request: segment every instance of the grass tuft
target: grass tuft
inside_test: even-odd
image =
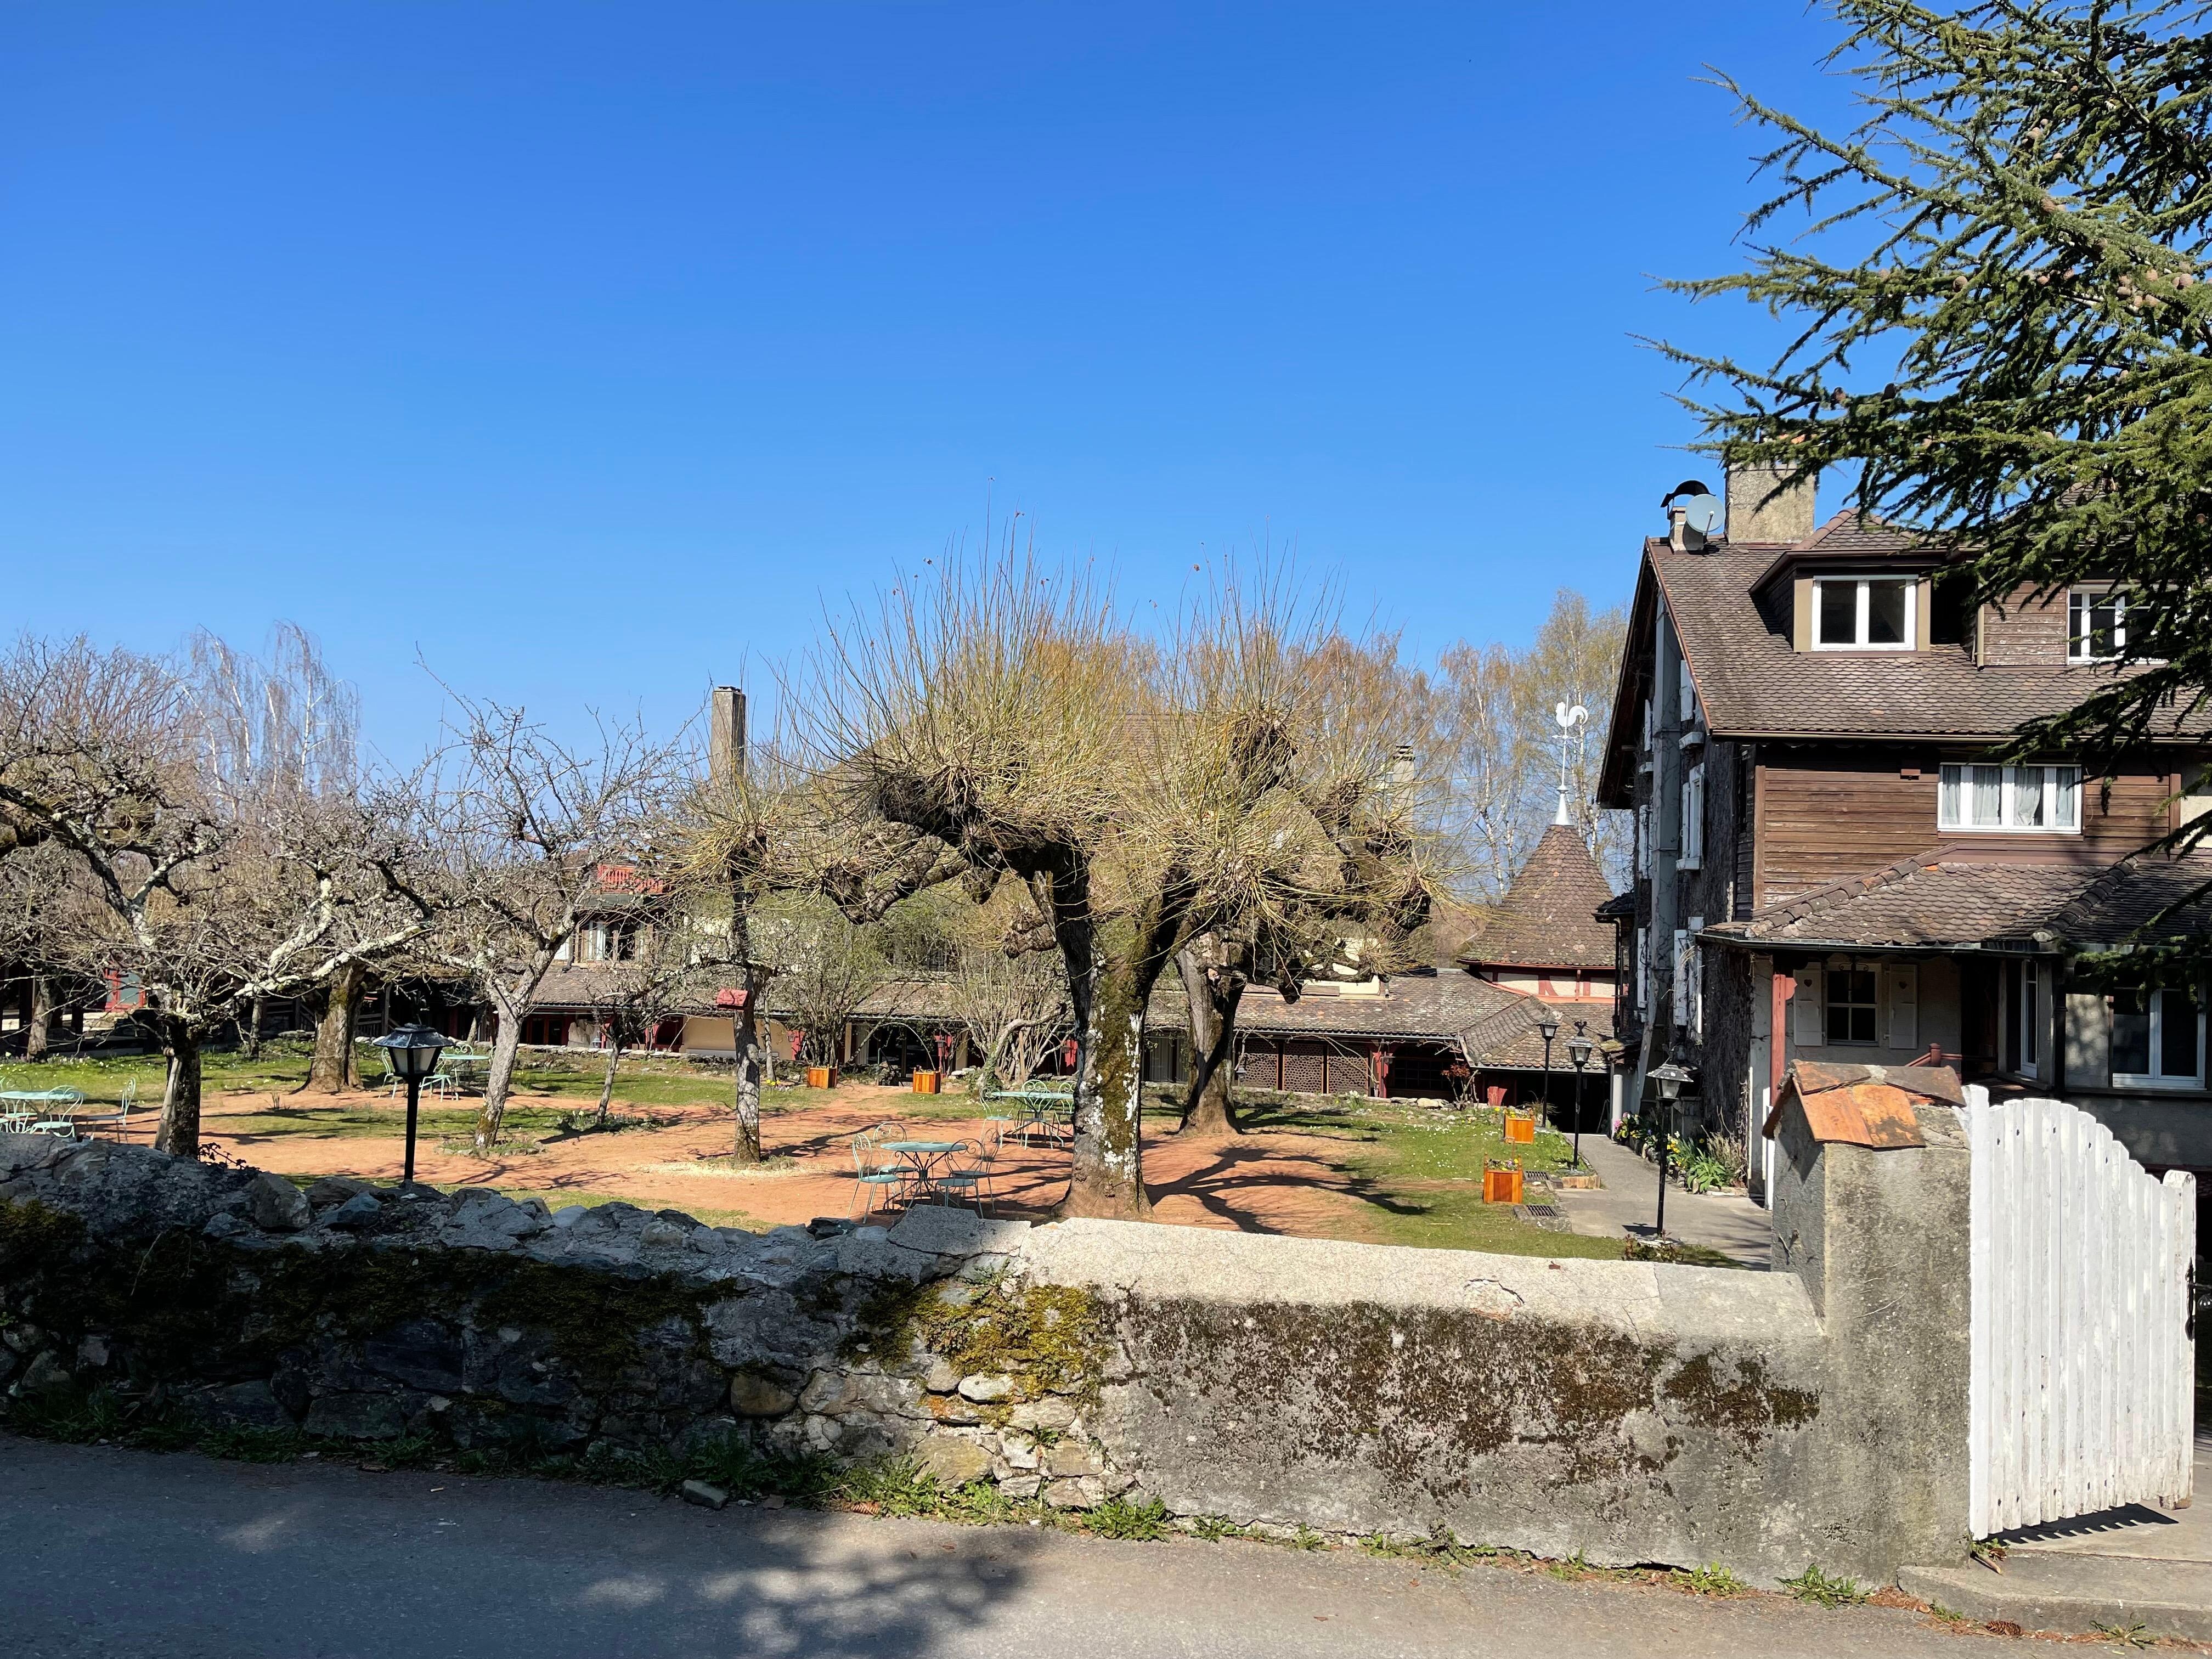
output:
[[[1781,1580],[1782,1586],[1800,1601],[1828,1607],[1836,1607],[1863,1603],[1868,1596],[1855,1579],[1844,1577],[1831,1577],[1814,1564],[1809,1564],[1804,1571],[1796,1577]]]

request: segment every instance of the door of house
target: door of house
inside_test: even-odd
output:
[[[2172,1504],[2191,1496],[2194,1352],[2191,1299],[2197,1197],[2194,1178],[2183,1171],[2152,1177],[2091,1115],[2062,1101],[2033,1098],[1993,1104],[1978,1086],[1966,1111],[1971,1148],[1970,1524],[1976,1538],[2135,1503]]]

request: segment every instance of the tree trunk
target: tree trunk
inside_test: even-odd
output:
[[[167,1062],[164,1096],[155,1143],[155,1149],[176,1156],[197,1159],[200,1152],[201,1058],[198,1031],[186,1021],[168,1018],[162,1024],[163,1048]]]
[[[497,1031],[487,1077],[485,1096],[473,1137],[473,1150],[479,1158],[490,1158],[501,1134],[505,1107],[517,1060],[520,1034],[520,1007],[526,1004],[527,997],[520,1000],[501,999],[497,1007]]]
[[[310,1071],[299,1092],[334,1094],[358,1089],[359,1083],[355,1042],[367,973],[360,964],[349,962],[340,967],[330,978],[318,1018]]]
[[[264,1012],[264,998],[258,992],[250,1000],[248,1018],[244,1034],[243,1056],[250,1060],[258,1060],[260,1054],[262,1027]]]
[[[761,1110],[761,1087],[769,1050],[760,1030],[759,1006],[769,976],[767,971],[749,966],[746,971],[744,1003],[733,1016],[736,1125],[732,1152],[733,1159],[739,1164],[757,1164],[763,1160]]]
[[[1243,973],[1218,949],[1195,944],[1178,953],[1176,959],[1188,1003],[1192,1069],[1179,1135],[1199,1139],[1241,1134],[1232,1101],[1237,1013],[1246,981]]]
[[[28,1020],[26,1029],[26,1059],[36,1060],[44,1057],[49,1047],[54,1014],[52,981],[44,974],[33,974],[29,985],[30,1004]]]
[[[604,1130],[607,1122],[620,1059],[623,1047],[619,1033],[619,1026],[611,1023],[609,1029],[609,1057],[604,1078],[602,1093],[598,1108],[596,1127]]]
[[[1053,883],[1054,929],[1066,964],[1079,1043],[1075,1104],[1075,1133],[1069,1190],[1058,1210],[1059,1215],[1144,1219],[1151,1212],[1141,1175],[1142,1043],[1146,1001],[1172,948],[1177,912],[1167,901],[1155,896],[1140,908],[1127,955],[1108,957],[1089,907],[1089,871],[1079,866]]]
[[[744,983],[740,1006],[733,1012],[734,1133],[732,1157],[738,1164],[755,1164],[763,1161],[760,1096],[765,1048],[760,1032],[760,1002],[769,976],[767,969],[751,961],[747,896],[732,889],[732,946],[739,961]]]

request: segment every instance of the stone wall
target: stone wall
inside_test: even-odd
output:
[[[181,1163],[142,1149],[0,1136],[0,1389],[14,1396],[96,1386],[221,1424],[581,1455],[688,1448],[714,1436],[851,1460],[908,1455],[947,1485],[989,1480],[1006,1496],[1073,1508],[1156,1496],[1173,1515],[1334,1534],[1432,1535],[1607,1563],[1719,1564],[1765,1583],[1808,1565],[1887,1578],[1900,1564],[1959,1554],[1887,1522],[1850,1484],[1865,1468],[1864,1427],[1844,1409],[1851,1343],[1822,1323],[1795,1275],[1402,1249],[1083,1220],[1037,1228],[920,1208],[888,1230],[828,1222],[757,1236],[617,1205],[555,1212],[481,1191],[442,1194],[328,1179],[303,1193],[276,1177]]]

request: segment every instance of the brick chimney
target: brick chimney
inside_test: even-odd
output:
[[[714,782],[726,788],[732,786],[744,769],[746,739],[746,696],[740,689],[719,685],[713,691],[710,725],[710,766]]]
[[[1746,465],[1730,468],[1726,476],[1726,535],[1731,544],[1799,544],[1810,538],[1817,526],[1815,479],[1810,478],[1783,487],[1779,494],[1773,494],[1785,470],[1770,465]]]

